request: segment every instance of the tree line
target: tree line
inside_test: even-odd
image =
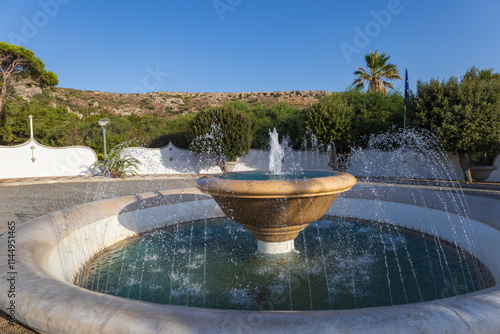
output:
[[[96,125],[99,118],[106,117],[111,120],[107,128],[107,140],[109,148],[131,139],[146,147],[161,147],[171,142],[180,148],[189,148],[193,140],[211,130],[211,123],[218,120],[228,128],[221,130],[237,149],[228,151],[232,159],[250,148],[266,149],[270,130],[275,127],[282,137],[287,136],[293,148],[302,149],[307,135],[314,134],[318,143],[325,147],[333,143],[337,151],[346,152],[355,147],[365,147],[370,135],[394,130],[403,126],[403,107],[406,97],[396,91],[388,92],[387,88],[393,88],[391,81],[401,79],[399,72],[394,64],[389,63],[390,56],[377,50],[365,56],[366,68],[357,67],[354,73],[356,77],[350,89],[322,97],[320,101],[306,108],[298,109],[286,103],[278,103],[268,108],[260,104],[252,106],[240,101],[230,102],[221,107],[209,107],[197,113],[181,115],[174,119],[132,115],[125,116],[113,115],[105,111],[101,114],[80,118],[63,107],[50,106],[49,90],[58,83],[57,75],[46,70],[42,61],[34,56],[33,52],[24,48],[0,42],[0,145],[12,145],[24,142],[29,138],[29,113],[34,116],[35,138],[41,143],[52,146],[86,145],[99,153],[103,151],[101,129]],[[443,80],[433,78],[426,82],[418,80],[416,92],[410,92],[407,104],[407,126],[426,129],[436,135],[446,150],[458,152],[466,180],[470,180],[470,163],[489,163],[500,151],[500,74],[490,69],[478,69],[472,66],[461,78],[453,77]],[[29,78],[46,88],[29,103],[13,95],[12,83],[21,78]],[[196,150],[201,150],[199,145],[191,145]]]
[[[350,145],[357,145],[361,139],[369,134],[387,131],[395,125],[402,126],[403,97],[397,92],[386,94],[375,92],[364,93],[359,90],[353,89],[342,93],[333,93],[322,98],[321,101],[307,108],[300,109],[283,102],[267,107],[260,104],[253,106],[241,101],[231,101],[220,107],[209,107],[204,110],[235,110],[248,120],[251,148],[264,149],[268,146],[269,131],[276,128],[281,137],[287,136],[293,148],[302,149],[304,137],[308,129],[316,134],[320,143],[327,145],[332,141],[346,148]],[[42,144],[59,147],[63,146],[82,145],[88,146],[98,152],[103,152],[102,131],[96,122],[103,117],[111,119],[106,129],[108,146],[111,147],[129,139],[136,139],[139,144],[148,147],[162,147],[171,142],[181,148],[188,148],[194,135],[190,130],[197,113],[184,114],[173,119],[154,117],[150,115],[138,116],[134,114],[126,116],[107,113],[80,118],[63,107],[54,107],[50,105],[51,98],[48,92],[44,91],[29,102],[18,97],[4,104],[4,113],[8,116],[0,126],[0,145],[17,145],[29,139],[29,115],[33,114],[35,138]]]

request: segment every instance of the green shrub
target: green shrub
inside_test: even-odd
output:
[[[249,150],[251,143],[251,123],[248,117],[244,113],[229,106],[224,106],[220,107],[212,107],[198,113],[193,120],[189,132],[191,140],[190,149],[197,153],[207,153],[213,155],[220,161],[234,161]]]
[[[337,145],[348,143],[351,129],[351,123],[353,115],[353,108],[344,100],[344,96],[340,94],[334,94],[323,97],[320,102],[314,104],[306,110],[306,126],[316,137],[319,143],[323,145],[325,148],[333,142]]]
[[[282,136],[288,137],[295,148],[299,148],[304,135],[306,126],[305,123],[305,110],[299,110],[298,108],[290,106],[288,103],[280,102],[269,108],[269,114],[274,123],[272,127],[277,129],[277,132]]]
[[[366,93],[356,89],[351,89],[344,92],[340,93],[346,103],[352,107],[353,116],[352,121],[351,133],[350,137],[354,144],[358,146],[364,146],[364,139],[369,137],[370,134],[374,134],[383,133],[388,131],[395,127],[403,127],[403,121],[404,97],[398,92],[392,92],[387,94],[376,91]]]
[[[488,156],[492,159],[500,150],[500,73],[494,73],[492,69],[479,70],[473,66],[465,74],[460,81],[457,77],[451,77],[447,80],[431,79],[427,82],[417,81],[417,95],[411,99],[408,108],[410,119],[414,125],[428,130],[434,133],[446,150],[458,152],[461,167],[467,182],[472,182],[470,166],[467,155],[471,152],[474,164],[489,163]],[[487,153],[486,161],[479,158],[481,154]]]
[[[101,174],[107,177],[116,178],[124,178],[128,175],[138,175],[138,167],[141,163],[138,159],[122,153],[123,149],[131,146],[135,146],[135,141],[131,140],[133,141],[128,141],[115,146],[113,148],[110,153],[106,156],[99,154],[99,161],[92,165],[92,168],[97,171]]]
[[[276,128],[281,138],[285,136],[289,138],[291,143],[294,148],[299,148],[305,131],[305,111],[289,105],[290,104],[282,102],[267,108],[261,104],[258,104],[252,108],[245,109],[247,114],[250,118],[252,125],[252,148],[265,149],[269,142],[269,131]]]
[[[169,142],[171,142],[176,146],[180,148],[188,149],[190,144],[189,131],[192,121],[196,114],[184,114],[186,115],[181,115],[174,119],[164,119],[162,124],[161,130],[161,134],[153,138],[151,142],[146,145],[149,147],[162,147],[168,145]]]

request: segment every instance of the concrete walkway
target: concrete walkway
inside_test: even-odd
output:
[[[194,175],[169,176],[161,175],[159,176],[137,176],[126,179],[111,179],[100,177],[85,177],[38,178],[18,179],[6,179],[0,180],[0,215],[1,219],[0,234],[6,232],[8,222],[13,221],[18,226],[38,216],[65,208],[88,202],[109,198],[158,190],[176,189],[193,187],[198,176]],[[453,187],[454,191],[462,191],[467,194],[494,198],[500,200],[500,184],[484,183],[475,183],[473,184],[461,184],[462,190]],[[389,180],[393,186],[412,187],[426,187],[437,191],[450,190],[446,183],[427,181],[408,183],[402,180]],[[9,324],[5,314],[0,313],[0,333],[35,333],[20,325],[13,325]],[[381,180],[369,180],[373,183],[381,183]],[[360,180],[360,183],[369,182]]]
[[[193,187],[197,178],[194,174],[185,176],[135,177],[124,179],[113,179],[98,177],[43,178],[23,179],[13,179],[0,181],[0,214],[2,221],[0,228],[0,235],[7,230],[7,221],[13,221],[19,225],[44,214],[80,204],[109,198],[158,190],[166,190]]]
[[[13,221],[19,226],[36,217],[65,208],[93,201],[114,197],[160,190],[185,188],[194,187],[195,182],[198,177],[194,175],[184,176],[141,176],[124,179],[113,179],[98,177],[70,177],[48,178],[5,179],[0,181],[0,215],[1,219],[0,234],[6,233],[8,222]],[[8,322],[6,314],[0,311],[0,334],[36,333],[19,324],[13,325]]]

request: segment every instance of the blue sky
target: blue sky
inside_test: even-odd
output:
[[[356,66],[364,66],[364,54],[377,49],[388,54],[403,76],[408,67],[410,86],[414,90],[417,78],[426,81],[432,77],[445,79],[453,75],[460,78],[470,66],[500,70],[500,19],[500,2],[496,0],[467,0],[445,1],[417,0],[358,0],[354,1],[310,0],[157,0],[134,1],[114,0],[69,0],[11,1],[1,0],[0,40],[28,47],[43,60],[47,69],[59,75],[60,87],[124,93],[154,91],[199,92],[239,92],[305,90],[343,91],[352,83]],[[393,82],[397,90],[404,91],[404,81]]]

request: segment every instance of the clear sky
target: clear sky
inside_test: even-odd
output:
[[[410,88],[414,89],[417,79],[428,81],[431,77],[445,79],[453,75],[460,77],[473,65],[479,68],[493,68],[500,73],[500,0],[458,0],[452,1],[420,0],[307,0],[146,0],[142,1],[110,0],[20,0],[14,1],[0,0],[0,40],[30,48],[45,64],[47,69],[59,75],[59,87],[124,93],[152,91],[196,92],[241,92],[303,90],[343,91],[355,80],[353,73],[357,66],[364,66],[364,54],[377,49],[389,55],[404,78],[404,68],[408,67]],[[403,79],[393,83],[398,91],[404,91]]]

